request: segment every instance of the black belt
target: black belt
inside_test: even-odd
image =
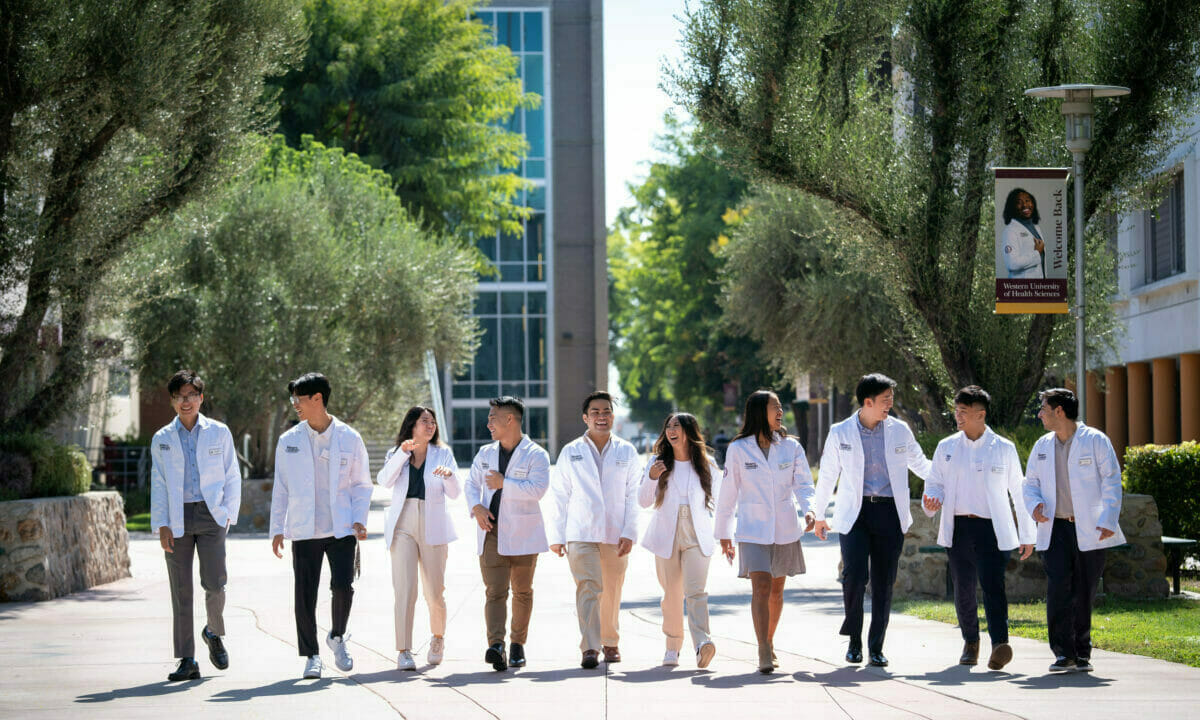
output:
[[[1057,520],[1055,521],[1060,520],[1072,523],[1075,523],[1075,515],[1064,517],[1059,517],[1057,516],[1053,519]]]
[[[878,503],[888,502],[889,503],[894,503],[894,497],[890,496],[868,495],[863,498],[865,502]]]

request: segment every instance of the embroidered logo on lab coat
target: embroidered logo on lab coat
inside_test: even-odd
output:
[[[1038,460],[1046,460],[1047,456],[1046,453],[1038,453]]]
[[[339,459],[340,461],[340,466],[344,467],[348,465],[348,459],[343,457]]]
[[[569,456],[571,462],[579,462],[583,460],[583,456],[581,455],[580,455],[573,454]]]
[[[840,443],[840,449],[843,450],[848,451],[852,450],[852,446],[848,443]]]
[[[489,468],[489,463],[485,462],[481,462],[480,465],[482,470],[488,470]]]
[[[1006,470],[1004,466],[992,466],[991,471],[991,472],[996,473],[1002,473]]]
[[[160,451],[169,451],[172,447],[168,444],[161,444],[159,445]]]
[[[758,468],[757,464],[753,462],[744,462],[744,468],[748,470],[753,470]]]
[[[951,454],[945,454],[945,456],[944,457],[946,462],[952,461],[951,460]]]
[[[299,453],[300,450],[298,446],[285,446],[285,453],[292,454]]]

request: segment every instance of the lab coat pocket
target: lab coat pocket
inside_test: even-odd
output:
[[[739,505],[737,516],[739,526],[745,526],[748,528],[758,528],[765,527],[771,521],[771,514],[770,507],[767,503],[749,502],[744,502]]]

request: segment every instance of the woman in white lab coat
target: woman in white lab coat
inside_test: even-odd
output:
[[[638,500],[642,507],[654,507],[654,512],[641,544],[654,554],[658,579],[664,591],[661,607],[667,646],[663,665],[677,666],[683,639],[683,613],[684,603],[698,668],[706,668],[716,653],[709,632],[709,618],[706,587],[709,564],[714,548],[712,511],[719,486],[719,469],[708,453],[696,417],[686,413],[674,413],[666,419],[641,483]]]
[[[770,673],[777,665],[772,640],[782,611],[784,586],[787,576],[805,573],[805,564],[799,538],[816,523],[810,505],[815,490],[804,447],[783,431],[783,406],[774,392],[761,390],[751,394],[746,403],[743,426],[727,451],[725,476],[720,489],[715,521],[715,537],[720,540],[723,552],[731,563],[735,557],[734,540],[738,543],[739,577],[748,577],[752,584],[751,612],[758,643],[760,673]],[[735,513],[737,520],[736,534],[731,530]],[[806,527],[799,525],[799,514],[805,517]]]
[[[415,406],[407,412],[401,424],[396,443],[377,476],[378,485],[393,488],[392,502],[385,519],[385,541],[390,554],[395,602],[394,606],[397,659],[397,670],[416,670],[416,665],[411,653],[414,613],[417,596],[417,572],[419,566],[426,602],[429,608],[432,636],[427,653],[428,663],[436,665],[443,660],[446,607],[444,596],[444,575],[449,542],[457,538],[445,500],[459,497],[461,489],[456,473],[453,453],[441,440],[435,412],[427,407]]]

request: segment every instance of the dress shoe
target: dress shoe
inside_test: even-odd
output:
[[[176,681],[200,679],[201,676],[197,662],[192,658],[186,657],[180,659],[176,670],[172,672],[168,675],[168,681]]]
[[[208,646],[210,654],[210,660],[217,669],[224,670],[228,668],[228,654],[224,647],[220,637],[212,633],[206,624],[202,631],[202,638]]]
[[[877,651],[871,651],[869,654],[869,665],[879,667],[886,667],[890,661],[883,655],[881,650]]]
[[[1094,668],[1090,662],[1090,658],[1076,658],[1075,661],[1076,666],[1075,667],[1076,671],[1081,672],[1091,672]]]
[[[863,662],[862,645],[861,639],[856,639],[852,638],[849,643],[845,658],[847,662],[856,664]]]
[[[593,669],[599,666],[599,652],[595,650],[590,649],[582,652],[581,667],[585,669]]]
[[[972,666],[977,665],[979,652],[979,642],[965,642],[962,653],[960,657],[959,664]]]
[[[758,666],[759,672],[763,674],[771,674],[776,667],[772,659],[772,647],[769,645],[759,645],[758,650],[758,657],[759,655]]]
[[[602,646],[603,655],[605,663],[615,663],[621,661],[621,656],[617,646]]]
[[[502,642],[491,645],[485,653],[485,661],[491,664],[496,671],[503,671],[507,669],[507,662],[504,649],[504,645]]]
[[[513,667],[524,667],[526,664],[526,659],[522,643],[511,643],[509,651],[509,665]]]
[[[1055,673],[1074,672],[1077,668],[1075,659],[1060,656],[1049,667],[1050,672]]]
[[[1000,670],[1011,661],[1013,654],[1011,646],[1005,642],[994,646],[988,661],[988,668],[992,670]]]

